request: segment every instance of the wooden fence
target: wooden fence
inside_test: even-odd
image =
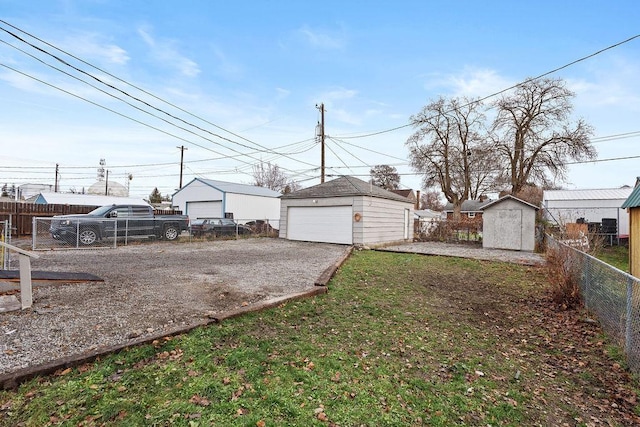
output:
[[[68,205],[52,204],[38,204],[15,202],[0,202],[0,221],[10,221],[12,228],[11,234],[16,237],[28,235],[32,234],[33,217],[51,217],[57,215],[80,214],[84,214],[93,210],[99,206]],[[156,214],[161,215],[181,214],[181,211],[177,210],[163,211],[155,211]]]

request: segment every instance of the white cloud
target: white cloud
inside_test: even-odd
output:
[[[341,49],[345,46],[344,35],[342,34],[330,34],[327,32],[323,32],[319,30],[313,29],[306,25],[304,25],[296,31],[309,44],[314,47],[328,50]]]
[[[185,76],[190,77],[195,77],[200,73],[200,69],[197,63],[183,55],[176,49],[174,41],[167,39],[155,39],[146,28],[140,27],[138,30],[138,34],[151,50],[152,57],[157,61],[162,63],[163,66],[169,66],[176,69]]]
[[[72,37],[67,38],[61,42],[62,48],[73,55],[88,61],[95,60],[105,63],[122,65],[127,64],[130,58],[126,50],[115,44],[108,42],[102,40],[102,36],[92,33],[84,33],[76,34]]]
[[[424,87],[430,91],[445,89],[451,97],[464,97],[473,98],[484,97],[502,90],[513,85],[513,82],[499,75],[496,71],[484,68],[478,69],[467,67],[460,73],[447,75],[435,74],[426,76],[427,81]]]

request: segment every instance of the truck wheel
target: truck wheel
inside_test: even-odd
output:
[[[85,229],[80,229],[78,240],[81,245],[91,245],[97,241],[98,237],[96,230],[92,228],[83,228]]]
[[[163,235],[165,239],[171,241],[177,239],[179,235],[179,231],[176,226],[172,225],[169,225],[165,226]]]

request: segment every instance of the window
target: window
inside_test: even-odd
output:
[[[475,218],[476,214],[475,212],[470,212],[466,215],[468,215],[468,218]]]
[[[150,211],[148,207],[142,206],[133,206],[132,209],[132,215],[138,217],[146,217],[150,216]]]

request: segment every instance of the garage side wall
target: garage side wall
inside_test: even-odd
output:
[[[588,222],[601,222],[603,218],[614,218],[617,220],[619,236],[624,237],[629,236],[629,216],[627,210],[620,208],[625,200],[621,199],[610,199],[608,200],[546,200],[542,202],[545,208],[545,218],[551,222],[560,225],[564,225],[568,223],[575,223],[578,218],[583,218]]]
[[[177,206],[184,214],[189,215],[187,207],[187,201],[192,202],[223,202],[224,194],[220,191],[197,180],[184,187],[177,193],[173,196],[172,205]],[[204,215],[211,217],[219,217],[221,213],[213,211],[211,215]]]
[[[254,220],[268,220],[270,225],[276,229],[280,228],[279,224],[281,204],[280,198],[241,194],[227,193],[226,197],[225,212],[232,213],[235,220],[241,223],[245,223]]]
[[[360,213],[361,217],[360,221],[354,223],[354,243],[370,246],[379,246],[396,242],[413,241],[413,205],[410,201],[406,203],[387,199],[365,196],[359,198],[355,199],[354,209],[354,213]]]

